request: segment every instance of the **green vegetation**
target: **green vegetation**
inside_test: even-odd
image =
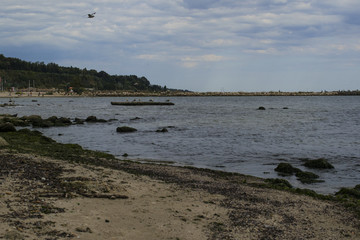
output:
[[[4,90],[14,87],[18,89],[26,89],[29,87],[29,83],[37,88],[44,89],[49,89],[53,88],[61,90],[68,91],[71,89],[75,92],[80,94],[86,89],[101,90],[122,90],[150,92],[159,92],[168,90],[166,86],[162,87],[158,85],[153,85],[144,77],[138,77],[134,75],[125,76],[111,75],[103,71],[99,72],[95,70],[80,69],[75,67],[63,67],[53,63],[36,62],[34,63],[25,61],[15,58],[8,58],[1,54],[0,55],[0,77],[2,78],[4,86]]]
[[[286,180],[284,179],[275,178],[277,179],[268,178],[270,179],[265,179],[265,182],[269,184],[270,187],[280,189],[290,189],[294,187]]]
[[[297,178],[297,180],[298,180],[304,184],[309,184],[319,182],[323,181],[321,180],[316,180],[320,177],[319,176],[311,172],[303,171],[301,169],[293,167],[291,164],[287,163],[280,163],[275,169],[275,171],[277,171],[279,175],[284,176],[290,176],[294,174]]]
[[[318,175],[311,172],[304,171],[306,172],[301,171],[299,173],[298,171],[295,175],[299,181],[300,181],[305,184],[309,184],[318,182],[322,182],[322,180],[316,180],[320,177]]]
[[[58,159],[74,162],[89,163],[96,164],[97,159],[115,159],[114,156],[106,153],[88,150],[83,149],[80,145],[74,144],[64,144],[58,143],[50,138],[43,136],[41,132],[37,131],[32,131],[28,129],[21,129],[23,130],[8,132],[0,132],[0,136],[4,138],[9,144],[8,148],[11,150],[22,153],[35,154],[51,157]]]
[[[326,169],[333,169],[334,167],[333,165],[329,163],[326,159],[322,158],[318,159],[312,160],[306,160],[304,164],[304,166],[309,168]]]
[[[291,164],[287,163],[279,163],[277,167],[276,166],[275,171],[279,172],[282,175],[293,175],[293,174],[301,171],[300,169],[296,168],[294,168]]]

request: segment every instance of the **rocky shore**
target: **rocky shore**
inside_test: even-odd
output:
[[[359,201],[348,196],[323,196],[307,190],[293,189],[277,179],[267,180],[239,174],[185,167],[176,167],[163,164],[143,163],[120,160],[108,154],[86,150],[75,144],[59,144],[36,131],[23,130],[11,132],[1,132],[0,165],[0,239],[360,239],[360,222],[356,205],[350,205]]]

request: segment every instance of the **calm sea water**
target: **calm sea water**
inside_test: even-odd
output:
[[[60,142],[67,143],[77,143],[88,149],[104,151],[120,157],[126,152],[130,159],[145,159],[165,161],[173,161],[179,165],[187,165],[242,173],[267,178],[279,177],[273,169],[281,162],[287,162],[303,170],[310,171],[302,166],[302,158],[325,158],[335,166],[335,170],[310,170],[320,176],[323,183],[304,185],[297,181],[295,177],[286,177],[294,186],[313,189],[321,193],[333,193],[341,187],[352,187],[360,183],[360,96],[304,97],[270,97],[181,97],[153,98],[155,102],[170,99],[175,106],[111,106],[110,101],[131,101],[135,98],[36,98],[37,102],[33,102],[31,98],[17,98],[13,99],[19,106],[0,109],[2,113],[20,114],[18,116],[37,114],[45,118],[53,115],[74,118],[85,118],[91,115],[111,121],[107,123],[97,123],[45,129],[40,129],[44,134]],[[120,126],[130,126],[139,130],[135,133],[127,134],[118,134],[115,129]],[[156,133],[163,127],[169,130],[165,133]],[[136,98],[146,102],[152,98]],[[265,106],[265,111],[257,110],[259,106]],[[2,102],[9,101],[4,98]]]

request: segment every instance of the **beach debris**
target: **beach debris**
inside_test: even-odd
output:
[[[88,227],[77,227],[75,230],[78,232],[85,232],[92,233],[92,230]]]

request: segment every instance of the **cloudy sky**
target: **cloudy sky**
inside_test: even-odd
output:
[[[109,74],[145,76],[151,83],[169,87],[197,91],[310,91],[333,90],[353,90],[360,89],[360,0],[354,0],[168,0],[33,0],[1,0],[0,15],[0,53],[8,57],[15,57],[34,62],[54,62],[60,65],[107,71]],[[96,12],[95,18],[88,19],[86,14]]]

